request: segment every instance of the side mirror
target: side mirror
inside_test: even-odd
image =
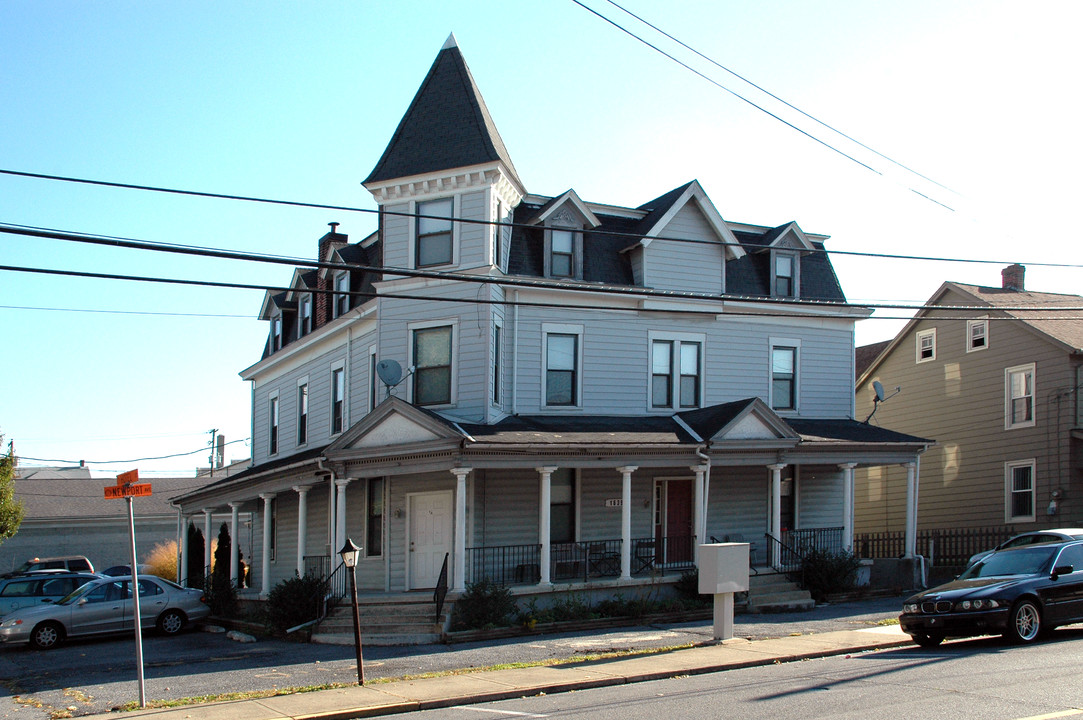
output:
[[[1062,565],[1054,568],[1051,577],[1052,579],[1056,579],[1058,576],[1072,573],[1074,570],[1074,565]]]
[[[81,605],[79,606],[85,605],[88,601],[86,597],[83,597],[78,600],[77,605]]]

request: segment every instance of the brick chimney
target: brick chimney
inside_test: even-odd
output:
[[[1013,264],[1001,270],[1002,280],[1002,288],[1006,290],[1023,291],[1025,288],[1024,278],[1025,272],[1025,267],[1019,264]]]
[[[318,281],[317,288],[320,292],[314,293],[314,327],[319,327],[327,323],[330,318],[331,296],[327,291],[331,290],[333,281],[321,267],[318,271]],[[318,246],[318,261],[323,262],[327,260],[329,246],[337,237],[338,222],[329,223],[331,230],[319,239]]]

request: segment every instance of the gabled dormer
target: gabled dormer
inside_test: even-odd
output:
[[[265,350],[264,357],[276,352],[289,342],[292,336],[296,319],[297,307],[296,302],[287,300],[287,292],[273,293],[267,292],[260,313],[260,320],[269,320],[269,332]]]
[[[299,339],[311,333],[315,328],[315,300],[319,279],[317,270],[306,270],[298,268],[294,272],[293,278],[290,285],[290,289],[286,294],[286,300],[294,303],[297,309],[294,332],[289,339],[294,340]]]
[[[770,295],[777,298],[799,298],[801,294],[800,284],[801,278],[801,258],[815,251],[815,247],[795,221],[778,227],[767,234],[767,244],[764,251],[769,253]]]
[[[579,197],[574,190],[570,189],[561,195],[552,199],[540,208],[527,224],[543,227],[544,233],[544,276],[557,279],[583,279],[584,232],[602,224],[595,214]]]
[[[381,216],[381,235],[386,265],[431,270],[452,270],[488,266],[505,267],[509,230],[483,224],[507,219],[526,193],[497,129],[452,34],[442,48],[374,169],[363,183],[381,207],[389,212]],[[461,218],[471,223],[455,222]]]

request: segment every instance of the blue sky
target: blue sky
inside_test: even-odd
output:
[[[0,169],[374,209],[360,183],[377,160],[448,33],[454,32],[528,191],[553,195],[572,187],[586,200],[635,206],[696,177],[727,220],[774,226],[795,219],[806,231],[830,235],[828,249],[1028,262],[1083,263],[1072,215],[1081,194],[1078,73],[1083,57],[1075,33],[1083,22],[1080,2],[732,3],[626,1],[625,6],[775,94],[944,186],[933,185],[824,130],[722,71],[676,48],[603,0],[583,2],[662,45],[721,83],[884,172],[877,175],[800,134],[635,41],[569,0],[533,2],[90,3],[5,0],[0,12]],[[143,475],[187,474],[206,462],[206,451],[156,462],[133,460],[200,450],[216,427],[232,442],[249,437],[249,388],[237,373],[258,360],[268,328],[256,319],[263,293],[0,272],[0,316],[7,347],[0,357],[0,430],[31,466],[46,460],[129,461],[90,466],[103,476],[138,467]],[[162,195],[0,175],[0,223],[310,258],[330,220],[357,240],[376,227],[372,215]],[[0,234],[0,264],[279,285],[291,277],[283,266],[193,258]],[[850,300],[921,302],[946,280],[998,285],[1000,266],[839,257],[834,265]],[[1080,270],[1029,265],[1026,285],[1044,291],[1080,293]],[[890,338],[903,321],[874,319],[858,324],[859,344]],[[240,441],[227,449],[227,459],[249,456]]]

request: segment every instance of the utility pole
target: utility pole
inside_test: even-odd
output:
[[[209,457],[210,477],[214,478],[215,462],[215,458],[217,450],[216,445],[216,435],[219,429],[213,429],[208,431],[211,436],[210,446],[211,450],[211,453]]]

